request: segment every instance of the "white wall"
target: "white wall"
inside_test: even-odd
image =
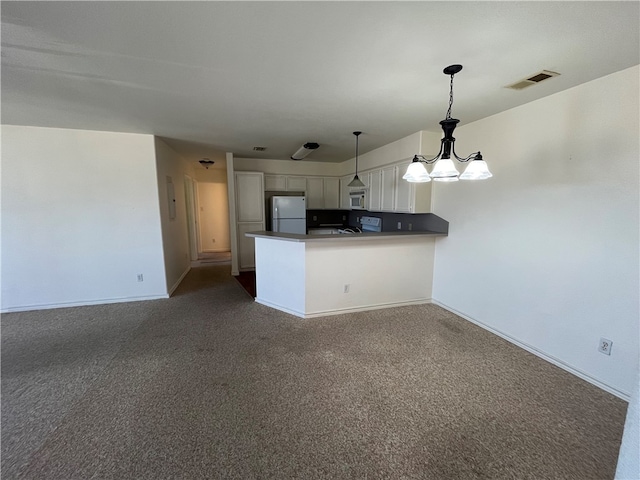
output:
[[[373,240],[334,240],[326,242],[306,242],[306,287],[305,310],[307,316],[319,315],[409,304],[430,302],[432,295],[433,263],[436,238],[414,237],[407,236]],[[349,284],[349,293],[344,294],[344,287]]]
[[[2,252],[2,311],[24,310],[162,297],[167,296],[163,258],[153,136],[144,135],[3,125],[2,130]],[[137,274],[143,274],[144,282],[138,282]]]
[[[166,287],[168,292],[172,293],[190,269],[189,243],[184,178],[185,174],[193,176],[193,169],[190,163],[181,158],[178,154],[163,141],[155,137],[155,147],[157,170],[157,179],[161,220],[164,258],[166,273]],[[175,200],[175,218],[170,218],[169,209],[169,202],[167,194],[167,185],[170,178],[173,185]]]
[[[358,172],[387,165],[406,159],[412,159],[415,154],[420,154],[421,150],[422,136],[422,132],[418,132],[363,154],[360,154],[358,160]],[[355,156],[346,163],[350,166],[345,174],[350,174],[355,172]],[[363,136],[361,136],[360,145],[362,145]]]
[[[304,316],[305,306],[305,293],[306,289],[305,278],[305,242],[293,242],[262,238],[255,238],[256,258],[256,282],[257,296],[256,301],[298,316]]]
[[[420,303],[426,303],[431,300],[435,238],[404,236],[389,238],[362,240],[347,236],[337,236],[333,239],[302,242],[256,237],[256,248],[257,302],[306,318],[310,317]],[[349,293],[344,292],[344,285],[349,285]]]
[[[460,152],[481,150],[495,178],[485,181],[434,185],[434,212],[450,222],[449,236],[437,243],[433,298],[445,306],[510,337],[624,398],[631,392],[639,356],[639,143],[639,67],[628,69],[459,128],[456,137]],[[605,356],[596,350],[600,336],[613,340],[612,356]]]
[[[200,170],[196,169],[196,174],[198,198],[198,219],[200,244],[199,251],[204,252],[230,251],[229,216],[228,189],[227,184],[227,170],[218,169]]]

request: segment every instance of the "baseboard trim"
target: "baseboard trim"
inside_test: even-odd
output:
[[[558,367],[619,398],[628,402],[630,401],[630,393],[624,392],[608,385],[586,373],[561,360],[538,349],[507,334],[473,318],[435,299],[431,302],[472,323],[498,336],[538,357]]]
[[[7,313],[31,311],[84,306],[118,303],[125,303],[129,302],[165,299],[169,298],[169,294],[165,294],[161,295],[140,296],[134,297],[124,297],[74,302],[67,302],[51,304],[42,304],[13,307],[0,309],[0,313]]]
[[[258,298],[254,300],[261,304],[305,319],[352,313],[375,310],[405,306],[427,304],[433,301],[430,299],[419,299],[407,301],[354,307],[319,311],[308,313],[290,309]]]
[[[189,265],[183,273],[170,289],[169,288],[168,296],[171,296],[191,269],[191,265]]]
[[[357,307],[353,307],[341,309],[328,310],[309,313],[305,314],[304,318],[314,318],[332,315],[336,315],[383,309],[399,307],[432,303],[432,301],[429,297],[428,299],[419,299],[407,301],[387,303]]]
[[[304,312],[301,312],[287,308],[277,304],[257,298],[255,298],[255,302],[268,307],[290,314],[301,318],[305,318]]]

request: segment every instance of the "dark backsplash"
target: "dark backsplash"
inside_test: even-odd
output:
[[[425,231],[443,233],[448,233],[449,222],[436,215],[431,213],[421,214],[413,214],[378,212],[369,212],[365,210],[307,210],[307,228],[330,227],[360,227],[359,219],[364,215],[373,217],[382,218],[382,232],[403,231]],[[400,223],[401,228],[398,228],[398,223]]]
[[[349,214],[352,213],[348,210],[323,210],[308,209],[306,215],[306,220],[307,228],[330,227],[349,227]]]

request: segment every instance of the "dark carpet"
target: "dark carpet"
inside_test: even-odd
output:
[[[432,304],[302,320],[255,303],[231,276],[228,265],[192,269],[172,299],[7,314],[2,317],[2,479],[318,479],[322,478],[415,479],[613,479],[627,403]]]

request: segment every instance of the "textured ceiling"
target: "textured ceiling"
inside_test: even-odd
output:
[[[321,146],[305,160],[339,162],[353,157],[353,130],[362,130],[359,150],[363,153],[421,130],[439,131],[438,121],[445,117],[450,79],[441,70],[454,62],[465,66],[456,78],[453,115],[464,124],[640,63],[639,2],[45,2],[2,2],[2,123],[155,134],[162,137],[188,158],[223,158],[226,150],[240,157],[287,158],[305,142],[318,142]],[[521,92],[504,88],[544,68],[562,74]],[[253,152],[254,145],[267,147],[265,152]]]

